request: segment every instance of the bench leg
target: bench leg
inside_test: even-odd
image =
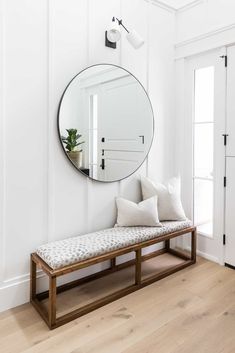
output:
[[[135,251],[136,255],[135,270],[135,283],[136,285],[140,285],[141,283],[141,249],[139,249]]]
[[[36,297],[36,272],[37,266],[33,259],[32,255],[31,254],[30,265],[30,301],[34,300]]]
[[[195,264],[196,262],[196,255],[197,239],[197,234],[196,229],[192,231],[191,236],[191,259]]]
[[[113,269],[116,265],[116,258],[112,258],[110,261],[110,268]]]
[[[52,328],[56,323],[56,276],[50,276],[49,279],[49,294],[48,313],[48,317],[50,328]]]
[[[169,251],[170,247],[170,239],[169,239],[165,241],[165,247],[166,251]]]

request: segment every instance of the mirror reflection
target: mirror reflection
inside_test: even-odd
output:
[[[58,116],[58,125],[60,138],[66,155],[76,168],[91,178],[96,180],[108,182],[120,180],[127,177],[138,169],[145,159],[150,148],[153,136],[153,114],[151,104],[147,94],[138,80],[127,71],[114,65],[103,64],[89,67],[76,76],[67,87],[61,99]]]

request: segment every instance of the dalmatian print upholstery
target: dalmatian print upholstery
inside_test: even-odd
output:
[[[193,225],[188,219],[187,221],[168,221],[162,222],[162,227],[116,227],[103,230],[66,239],[48,243],[40,246],[35,252],[53,269],[56,269],[91,258],[100,255],[138,243],[152,239],[160,236],[187,228]]]

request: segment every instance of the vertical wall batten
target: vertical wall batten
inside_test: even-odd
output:
[[[86,219],[87,224],[86,226],[88,234],[90,231],[91,233],[91,213],[92,201],[91,203],[92,198],[91,194],[92,190],[92,182],[87,176],[86,181],[86,189],[87,195],[86,200],[87,220]],[[86,56],[87,66],[91,65],[90,64],[90,0],[87,0],[86,9],[87,24],[86,25],[86,52],[87,58]]]
[[[150,50],[150,0],[147,3],[147,33],[146,44],[147,42],[146,49],[147,53],[146,54],[146,90],[149,95],[149,68]],[[146,175],[148,178],[149,174],[149,159],[147,155],[146,162]]]
[[[53,232],[53,202],[52,204],[53,199],[51,194],[53,189],[53,183],[51,179],[52,175],[51,160],[52,162],[52,148],[49,142],[51,134],[51,121],[50,117],[51,109],[51,82],[50,75],[51,71],[50,50],[51,36],[50,17],[51,15],[50,0],[47,0],[47,11],[46,15],[47,19],[47,66],[46,70],[47,74],[47,132],[46,130],[47,138],[47,148],[48,152],[47,157],[47,200],[46,210],[47,212],[47,240],[50,241],[50,236]]]
[[[122,66],[122,50],[123,52],[122,45],[122,39],[121,39],[118,44],[119,44],[120,48],[119,53],[119,65]],[[118,182],[118,189],[117,196],[120,197],[122,196],[122,181],[118,181],[117,184]],[[120,18],[122,18],[123,11],[122,10],[122,0],[119,0],[119,6],[120,14]]]
[[[5,276],[6,257],[6,253],[5,249],[6,247],[5,240],[6,234],[5,223],[6,215],[5,192],[6,188],[5,159],[6,154],[5,147],[5,93],[5,57],[4,53],[5,41],[5,23],[4,19],[5,5],[5,0],[1,0],[0,5],[0,26],[1,30],[0,51],[0,92],[2,92],[0,99],[0,109],[1,113],[0,126],[0,137],[1,135],[0,144],[0,191],[1,195],[0,202],[0,252],[1,256],[0,263],[0,288]]]

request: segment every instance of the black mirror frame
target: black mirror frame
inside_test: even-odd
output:
[[[106,63],[101,63],[97,64],[91,65],[82,70],[71,79],[64,90],[59,102],[59,104],[57,112],[57,130],[59,138],[60,143],[63,151],[66,156],[67,160],[69,160],[70,164],[72,164],[76,171],[80,172],[81,174],[87,178],[88,178],[93,181],[103,183],[111,183],[118,182],[122,180],[126,179],[135,173],[143,164],[148,156],[151,149],[155,132],[155,123],[153,107],[151,101],[147,92],[140,80],[128,70],[118,65]],[[107,181],[95,179],[89,176],[80,169],[76,167],[76,166],[71,160],[66,152],[61,138],[60,131],[60,126],[59,122],[60,118],[60,111],[63,99],[66,92],[70,85],[76,78],[78,76],[85,71],[90,68],[97,66],[104,66],[102,65],[112,66],[121,69],[125,71],[130,75],[135,78],[142,88],[148,99],[152,113],[152,136],[148,151],[147,152],[143,160],[135,170],[131,173],[124,177],[120,179],[109,181]]]

